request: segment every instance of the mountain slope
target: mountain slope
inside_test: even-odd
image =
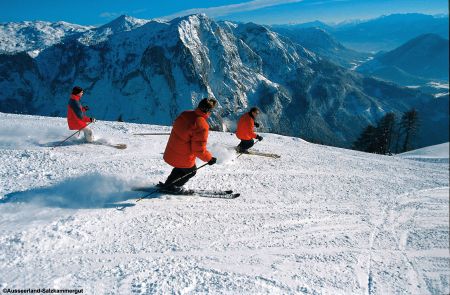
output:
[[[133,28],[105,35],[100,43],[96,39],[70,38],[43,51],[34,59],[21,53],[0,56],[0,111],[59,116],[65,116],[68,93],[74,85],[80,85],[86,89],[84,100],[92,109],[95,117],[102,119],[170,125],[179,113],[196,105],[202,97],[211,96],[219,100],[219,106],[212,118],[213,129],[232,128],[233,122],[252,105],[260,106],[264,114],[261,119],[262,130],[288,135],[299,136],[315,141],[338,146],[349,146],[367,124],[373,124],[389,110],[399,114],[413,107],[419,107],[434,98],[418,91],[399,87],[346,70],[322,58],[287,38],[257,24],[236,24],[228,22],[218,23],[202,15],[193,15],[175,19],[170,22],[151,21]],[[120,18],[121,23],[127,22],[127,18]],[[441,110],[443,116],[449,116]]]
[[[348,68],[353,68],[369,58],[370,54],[355,51],[347,48],[341,44],[325,30],[317,27],[308,27],[304,28],[300,27],[286,26],[283,27],[279,26],[277,27],[273,27],[274,31],[289,38],[293,41],[301,45],[322,57],[330,60],[341,66]]]
[[[434,34],[424,34],[413,39],[393,50],[379,55],[372,60],[367,62],[359,67],[358,71],[396,82],[405,85],[413,85],[418,82],[423,81],[421,85],[431,80],[444,81],[448,81],[449,63],[449,41]],[[397,73],[402,71],[403,75]]]
[[[83,289],[86,294],[174,293],[195,294],[204,293],[225,294],[236,293],[385,294],[389,292],[407,294],[447,294],[449,290],[449,216],[448,197],[449,175],[448,164],[426,163],[311,144],[300,139],[264,133],[264,141],[256,144],[255,149],[282,154],[279,160],[244,155],[236,159],[232,147],[239,141],[227,133],[211,132],[208,147],[218,159],[218,164],[204,168],[186,185],[191,188],[232,189],[243,195],[235,200],[219,200],[195,197],[161,195],[136,203],[134,199],[142,194],[128,191],[132,186],[156,183],[166,178],[171,168],[163,162],[161,153],[164,149],[168,136],[138,137],[131,134],[143,132],[167,132],[168,127],[97,121],[92,127],[95,135],[103,141],[126,142],[129,149],[119,151],[106,146],[82,144],[79,139],[70,140],[65,146],[53,149],[46,146],[64,138],[69,133],[64,119],[56,118],[0,114],[0,220],[0,261],[2,288],[24,288],[24,279],[31,286],[44,286],[48,288]],[[126,207],[121,211],[115,209],[117,201]]]

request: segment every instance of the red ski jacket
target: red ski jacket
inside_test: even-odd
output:
[[[249,140],[253,139],[257,137],[257,135],[254,131],[254,120],[250,115],[250,113],[245,113],[247,114],[242,115],[238,122],[237,126],[236,135],[240,140]]]
[[[80,130],[86,127],[88,122],[92,121],[91,120],[91,119],[85,115],[85,110],[86,111],[80,102],[80,96],[76,95],[71,95],[71,96],[68,103],[67,120],[68,124],[70,130]]]
[[[165,162],[174,167],[179,168],[192,168],[195,164],[195,160],[197,157],[203,161],[207,162],[211,160],[212,156],[206,147],[208,138],[209,128],[207,121],[209,115],[204,113],[198,109],[194,111],[185,111],[178,116],[174,123],[164,154],[164,158]]]

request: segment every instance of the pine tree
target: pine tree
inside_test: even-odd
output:
[[[408,151],[412,149],[414,140],[419,128],[419,116],[417,111],[414,108],[409,111],[405,112],[402,117],[400,123],[401,130],[404,135],[404,140],[402,148],[402,152],[404,152]]]
[[[396,118],[394,113],[387,113],[378,123],[376,127],[372,125],[368,125],[362,132],[358,139],[353,143],[353,149],[359,150],[372,153],[385,154],[391,154],[393,142],[396,126]]]
[[[369,124],[361,133],[359,137],[353,144],[353,149],[371,153],[375,152],[375,140],[374,142],[376,132],[376,128],[372,125]]]
[[[381,154],[391,154],[392,149],[393,137],[395,132],[396,118],[394,113],[390,112],[385,115],[379,122],[376,128],[375,137],[374,139],[376,148],[375,147],[375,152]]]

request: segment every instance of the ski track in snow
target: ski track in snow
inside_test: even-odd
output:
[[[448,294],[450,278],[449,235],[449,163],[432,163],[370,154],[307,143],[301,139],[265,134],[263,141],[255,145],[256,150],[280,154],[281,160],[244,155],[236,159],[230,147],[239,143],[233,134],[210,132],[209,145],[219,164],[202,168],[186,186],[190,188],[211,189],[232,189],[242,195],[234,200],[209,199],[192,196],[174,196],[162,195],[134,203],[140,192],[130,192],[130,187],[156,183],[166,178],[171,168],[161,159],[168,136],[132,136],[133,132],[168,132],[169,127],[111,122],[98,122],[93,125],[94,135],[109,143],[127,143],[128,149],[120,150],[105,146],[82,144],[82,140],[75,138],[63,146],[52,149],[47,146],[70,135],[64,119],[0,114],[0,287],[21,288],[39,287],[54,288],[83,288],[85,294],[255,294]],[[117,202],[125,205],[125,210],[116,210]]]

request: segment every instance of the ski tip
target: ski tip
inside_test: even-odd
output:
[[[240,193],[236,193],[232,195],[232,199],[234,199],[240,196]]]

